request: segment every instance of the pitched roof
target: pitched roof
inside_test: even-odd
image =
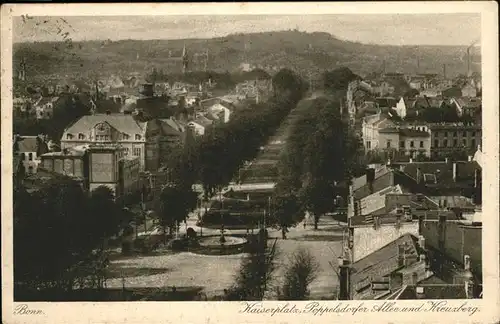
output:
[[[367,180],[366,175],[353,179],[353,190],[355,191],[359,189],[367,184]],[[382,166],[375,170],[375,180],[390,172],[391,170],[386,166]],[[384,187],[385,188],[388,186]]]
[[[457,98],[455,99],[460,106],[460,107],[465,108],[477,108],[475,109],[481,108],[482,104],[481,100],[476,98],[467,98],[463,97],[461,98]]]
[[[394,193],[403,193],[401,186],[397,185],[394,186],[390,186],[383,189],[363,198],[358,202],[359,210],[359,215],[368,215],[381,209],[384,209],[386,200],[385,199],[387,194]]]
[[[372,279],[380,279],[401,268],[398,261],[399,245],[405,245],[405,254],[407,255],[418,257],[417,238],[410,234],[405,234],[370,254],[352,264],[351,270],[351,285],[354,291],[358,292],[369,285]],[[371,291],[368,289],[368,294],[372,295]],[[369,296],[363,296],[363,298]]]
[[[387,299],[399,300],[416,299],[468,299],[464,284],[453,284],[443,283],[441,284],[436,284],[428,285],[424,284],[412,285],[405,286],[399,290],[398,289],[398,294],[394,294],[392,298]],[[417,293],[417,286],[419,290],[421,289],[422,293]]]
[[[36,152],[37,150],[37,136],[22,136],[17,139],[18,151],[19,153],[28,152]]]
[[[176,121],[170,118],[168,119],[159,119],[162,124],[162,129],[167,133],[171,135],[181,135],[184,130],[182,126]]]
[[[474,179],[475,174],[475,170],[480,170],[481,168],[476,161],[466,161],[458,162],[449,163],[443,162],[422,162],[402,163],[402,171],[417,181],[417,173],[419,168],[421,174],[428,177],[436,177],[437,184],[444,183],[453,183],[453,164],[456,164],[457,180],[463,181]]]
[[[89,115],[83,116],[73,124],[66,128],[64,134],[75,134],[88,132],[92,128],[99,123],[105,122],[109,124],[120,132],[124,133],[133,134],[143,134],[145,131],[146,122],[139,122],[134,119],[132,115],[124,114],[96,114],[94,115]]]

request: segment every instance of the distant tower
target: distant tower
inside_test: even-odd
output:
[[[26,67],[25,58],[23,57],[20,63],[20,69],[18,75],[18,79],[22,81],[25,81],[26,79]]]
[[[188,55],[187,53],[185,44],[184,44],[182,56],[182,67],[183,73],[186,73],[188,66]]]
[[[207,47],[205,55],[204,69],[205,73],[207,70],[208,62],[209,54],[208,49]]]

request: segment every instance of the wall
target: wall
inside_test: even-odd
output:
[[[353,247],[353,262],[354,262],[370,254],[407,233],[418,236],[418,222],[405,223],[403,221],[398,229],[394,224],[381,224],[378,229],[374,229],[373,226],[362,226],[354,228]]]
[[[444,238],[444,250],[441,251],[457,262],[462,263],[464,255],[469,255],[471,259],[471,268],[476,271],[482,271],[482,226],[470,226],[464,225],[458,222],[448,221],[446,223]],[[439,250],[439,223],[436,219],[435,221],[425,221],[422,229],[422,233],[426,240],[426,245]]]
[[[391,144],[390,148],[397,150],[399,149],[399,140],[400,138],[398,133],[379,133],[379,138],[378,140],[380,149],[387,149],[387,141],[390,140]]]
[[[114,182],[118,179],[115,178],[114,152],[96,153],[92,152],[89,159],[90,163],[90,182],[96,182],[101,183],[105,182],[107,183]]]

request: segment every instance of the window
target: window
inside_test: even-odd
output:
[[[137,134],[135,136],[135,140],[141,140],[141,135]]]
[[[461,136],[466,137],[467,137],[467,132],[465,131],[463,131],[463,135]]]
[[[386,145],[387,148],[391,148],[391,140],[387,140]]]
[[[29,153],[28,156],[28,160],[31,161],[33,160],[33,153]]]
[[[453,142],[453,146],[456,147],[458,146],[458,142],[457,139],[454,139]]]
[[[369,141],[367,141],[366,144],[367,149],[371,149],[371,142]]]
[[[125,156],[129,155],[129,148],[124,148],[124,155],[127,155]]]
[[[464,139],[462,141],[463,146],[466,147],[467,145],[467,141],[468,140]]]
[[[21,156],[21,160],[25,160],[26,158],[26,157],[25,153],[21,153],[20,156]]]
[[[476,143],[475,139],[472,139],[471,142],[471,147],[474,147],[472,148],[476,147]]]
[[[422,141],[420,141],[420,148],[423,148],[424,146],[424,142]]]
[[[400,148],[405,148],[405,141],[400,141]]]
[[[453,134],[453,137],[457,137],[457,133],[456,130]]]
[[[443,141],[443,147],[447,147],[448,145],[448,143],[446,139],[444,140]]]
[[[136,156],[140,156],[141,154],[141,148],[133,148],[133,155]]]
[[[413,148],[414,146],[414,141],[410,141],[410,147]]]
[[[127,134],[123,134],[122,137],[123,140],[128,140],[130,136]]]
[[[69,140],[71,140],[73,137],[73,135],[71,134],[67,134],[66,138]]]
[[[447,137],[448,136],[448,132],[445,131],[444,133],[444,137]]]
[[[474,130],[471,134],[472,137],[475,137],[476,136],[476,132]]]
[[[437,140],[434,140],[434,147],[437,147],[435,148],[439,147],[439,140],[435,139]]]
[[[81,140],[85,139],[85,135],[81,133],[78,135],[78,139]]]
[[[29,166],[28,168],[28,172],[29,174],[33,174],[34,173],[33,170],[33,166]]]

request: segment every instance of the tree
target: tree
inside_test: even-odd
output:
[[[301,213],[301,207],[298,201],[298,197],[292,194],[288,195],[276,195],[272,200],[273,203],[272,208],[273,212],[271,216],[270,222],[279,228],[282,232],[282,238],[286,240],[286,233],[290,227],[294,226],[302,220]]]
[[[116,234],[121,221],[120,217],[121,215],[121,211],[115,203],[115,199],[114,194],[111,189],[105,186],[100,186],[93,191],[92,192],[89,201],[89,214],[88,218],[90,227],[94,228],[90,233],[96,234],[95,240],[103,240],[103,248],[105,244],[104,240]]]
[[[167,184],[162,190],[160,197],[160,211],[159,209],[160,225],[164,228],[164,233],[166,236],[166,230],[168,227],[171,235],[179,222],[185,221],[188,215],[189,211],[193,210],[196,205],[196,193],[190,188],[183,188],[174,184]]]
[[[290,264],[285,272],[281,298],[285,300],[306,300],[309,295],[308,287],[317,277],[319,268],[319,264],[312,254],[306,249],[301,248],[296,252],[294,253],[290,259]]]
[[[276,239],[271,247],[269,247],[266,240],[256,242],[256,244],[250,244],[250,250],[248,255],[242,262],[235,284],[225,297],[229,300],[252,301],[263,299],[265,292],[271,281],[274,272],[276,268],[275,260],[277,255]]]
[[[362,79],[358,75],[354,74],[349,68],[345,67],[340,67],[331,71],[328,71],[323,74],[324,88],[332,90],[347,90],[348,84],[352,81],[358,79]]]

